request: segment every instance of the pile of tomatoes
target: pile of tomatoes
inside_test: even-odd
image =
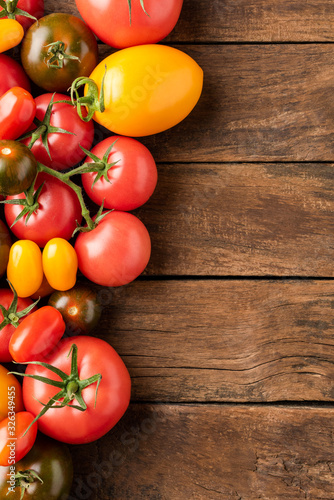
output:
[[[129,373],[120,357],[108,343],[89,334],[98,323],[101,309],[95,292],[89,287],[76,285],[78,271],[95,284],[110,287],[122,286],[136,279],[147,266],[151,251],[150,237],[145,225],[130,212],[145,203],[153,193],[157,182],[157,167],[149,150],[134,137],[156,134],[176,125],[188,115],[197,103],[202,90],[203,72],[196,62],[182,51],[156,43],[168,35],[178,20],[184,0],[75,0],[83,20],[61,12],[43,16],[43,0],[0,0],[0,185],[5,221],[0,221],[0,274],[7,272],[8,288],[0,289],[0,362],[16,362],[24,371],[22,389],[15,376],[21,371],[10,373],[0,364],[0,497],[10,493],[9,498],[68,498],[73,473],[70,456],[64,443],[78,444],[94,441],[108,432],[123,415],[129,405],[131,384]],[[117,50],[99,63],[97,38]],[[22,67],[7,51],[20,45]],[[86,204],[87,196],[96,206],[96,214],[91,214]],[[97,141],[103,126],[106,139]],[[30,80],[37,89],[32,96]],[[50,456],[58,465],[51,468]],[[41,297],[47,305],[40,306]]]

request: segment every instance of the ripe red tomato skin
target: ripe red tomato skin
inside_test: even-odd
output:
[[[81,391],[83,398],[88,408],[83,412],[67,406],[61,409],[50,409],[38,421],[39,429],[45,434],[57,440],[72,444],[88,443],[100,438],[110,430],[118,421],[127,409],[130,400],[131,382],[129,374],[122,360],[113,348],[104,341],[98,338],[86,336],[80,336],[63,339],[58,345],[56,351],[47,358],[47,363],[57,367],[69,374],[71,361],[68,354],[73,343],[78,346],[78,362],[80,379],[85,379],[99,373],[102,375],[95,407],[96,382]],[[23,382],[23,398],[26,409],[36,415],[40,412],[43,407],[37,400],[45,403],[60,390],[25,376]],[[59,380],[58,376],[45,368],[39,366],[29,365],[26,370],[26,374],[38,374],[55,380]]]
[[[32,123],[35,116],[36,108],[35,102],[31,94],[21,87],[13,87],[0,97],[0,140],[15,140],[25,132]]]
[[[59,180],[45,173],[39,173],[35,185],[35,191],[44,181],[44,185],[39,198],[39,208],[30,218],[26,224],[26,216],[20,219],[11,229],[14,234],[20,239],[28,239],[33,241],[42,248],[52,238],[59,237],[69,240],[76,226],[76,220],[80,224],[82,218],[81,211],[81,207],[76,195],[72,189]],[[9,228],[23,208],[23,205],[15,205],[5,204],[5,217]],[[9,196],[5,199],[20,199],[24,198],[24,194],[23,193],[13,196]]]
[[[25,436],[23,436],[24,432],[32,422],[34,418],[32,414],[26,411],[25,411],[15,413],[15,425],[12,427],[9,423],[12,419],[7,418],[0,422],[0,465],[2,466],[13,465],[12,459],[16,463],[24,457],[31,449],[36,439],[37,433],[37,423],[33,424]],[[15,451],[14,456],[10,456],[10,449],[7,445],[11,442],[9,432],[12,429],[16,438],[14,442]]]
[[[44,361],[46,357],[58,343],[65,331],[65,325],[61,313],[53,307],[48,306],[44,306],[25,318],[18,327],[12,336],[10,341],[9,348],[12,357],[14,361],[21,363],[33,361]]]
[[[9,351],[9,343],[12,336],[15,331],[15,327],[10,324],[3,328],[0,332],[0,362],[8,362],[13,361]],[[0,304],[4,306],[6,310],[8,309],[13,299],[13,292],[8,289],[0,289]],[[30,298],[18,298],[18,303],[17,310],[22,311],[33,303]],[[3,318],[1,311],[0,312],[0,323],[2,322]],[[36,311],[35,307],[31,312]],[[19,320],[19,324],[23,319],[23,318]]]
[[[127,1],[122,3],[117,0],[110,0],[106,1],[98,0],[76,0],[76,4],[81,15],[85,21],[99,38],[105,43],[117,48],[123,48],[137,45],[155,43],[163,39],[171,32],[178,20],[182,8],[183,0],[166,0],[163,2],[160,0],[145,0],[145,7],[149,16],[144,13],[139,0],[132,0],[132,8],[131,25],[130,22],[129,9]],[[108,19],[109,23],[101,23],[101,19]]]
[[[92,121],[86,123],[80,119],[74,107],[64,103],[53,105],[50,123],[53,126],[72,132],[72,134],[56,133],[50,133],[48,136],[48,142],[52,161],[50,159],[40,137],[31,148],[31,150],[38,161],[45,165],[58,171],[65,170],[75,165],[85,157],[85,153],[80,149],[79,144],[83,147],[89,150],[93,142],[94,136],[94,126]],[[35,97],[36,107],[36,118],[42,121],[45,115],[47,107],[51,100],[53,94],[48,93]],[[63,100],[70,100],[69,96],[57,92],[54,96],[54,101]],[[30,137],[21,141],[27,145],[30,143]]]
[[[44,0],[19,0],[17,6],[19,8],[30,14],[38,19],[43,16],[44,12]],[[24,16],[20,15],[16,16],[16,20],[23,26],[24,30],[27,30],[34,22],[34,20]],[[3,10],[0,6],[0,11]]]
[[[30,83],[29,80],[20,64],[10,57],[4,54],[0,54],[0,97],[6,92],[12,88],[18,86],[23,88],[29,92],[31,91]]]
[[[92,186],[96,173],[86,173],[82,175],[82,180],[83,186],[87,194],[93,201],[100,206],[104,200],[104,207],[124,211],[129,211],[137,208],[147,202],[150,197],[153,193],[157,183],[157,168],[153,157],[147,148],[137,140],[128,137],[110,136],[95,146],[91,151],[97,156],[102,159],[107,149],[116,141],[111,151],[108,159],[108,163],[118,162],[108,172],[109,183],[102,177]],[[89,163],[93,160],[88,157],[84,160]]]
[[[103,218],[96,228],[89,232],[80,233],[75,244],[75,248],[78,257],[79,269],[85,276],[93,282],[105,286],[120,286],[131,282],[143,272],[149,261],[151,250],[151,243],[149,234],[143,223],[135,216],[126,212],[112,211]]]

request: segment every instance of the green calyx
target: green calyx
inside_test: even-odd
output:
[[[52,126],[50,123],[53,105],[55,104],[54,99],[54,93],[48,106],[44,117],[42,121],[36,118],[35,117],[34,122],[37,128],[22,135],[18,140],[21,140],[29,137],[31,138],[30,142],[28,146],[30,150],[37,140],[37,139],[41,138],[43,144],[51,161],[52,159],[49,148],[48,139],[48,135],[51,133],[60,133],[65,134],[76,135],[73,133],[61,128]],[[69,104],[70,104],[70,101],[65,101]]]
[[[104,217],[113,211],[113,209],[103,213],[104,203],[104,199],[99,209],[96,216],[95,217],[94,221],[91,220],[92,225],[83,226],[77,225],[77,227],[74,231],[72,235],[72,237],[78,232],[89,232],[97,227]]]
[[[29,469],[22,471],[18,471],[15,475],[15,488],[20,488],[21,491],[20,500],[23,500],[26,491],[30,486],[32,484],[38,481],[42,484],[43,484],[43,480],[41,478],[37,473],[37,472],[31,469]]]
[[[78,113],[82,120],[88,121],[94,113],[93,107],[97,107],[102,113],[104,109],[104,76],[102,82],[102,89],[100,95],[97,86],[94,81],[86,78],[79,78],[73,82],[71,90],[71,101],[58,101],[54,102],[54,95],[53,95],[46,112],[43,121],[35,120],[38,129],[29,132],[22,136],[20,140],[31,136],[29,147],[30,149],[40,136],[50,158],[51,158],[48,143],[48,133],[73,133],[50,125],[50,121],[53,105],[57,103],[63,102],[70,105],[74,104],[78,106]],[[42,164],[37,161],[37,173],[43,172],[58,179],[72,189],[76,194],[81,207],[81,213],[87,225],[82,227],[78,224],[72,236],[78,231],[87,232],[95,229],[101,220],[110,212],[102,213],[103,209],[103,203],[93,222],[89,211],[85,204],[81,187],[74,183],[71,179],[72,176],[83,174],[89,172],[96,173],[93,185],[103,176],[109,183],[108,174],[109,169],[116,165],[117,162],[112,163],[108,163],[108,159],[110,152],[116,141],[108,148],[102,160],[89,151],[84,148],[80,145],[85,154],[91,158],[93,162],[84,164],[67,172],[59,172]],[[13,222],[12,226],[25,216],[25,224],[27,224],[32,214],[37,212],[39,205],[38,201],[43,185],[43,183],[34,194],[34,182],[25,193],[26,199],[5,200],[0,203],[22,205],[23,209]],[[81,85],[87,83],[90,89],[90,94],[85,97],[79,97],[78,89]],[[81,108],[88,106],[92,98],[95,103],[86,117],[82,115]]]
[[[67,357],[71,356],[71,371],[70,375],[51,365],[43,362],[28,362],[23,364],[41,366],[51,371],[60,377],[60,381],[37,375],[24,374],[17,372],[9,372],[15,375],[32,378],[46,384],[59,388],[61,390],[46,403],[37,401],[44,407],[35,418],[26,430],[23,436],[27,433],[31,426],[50,409],[59,409],[68,406],[79,411],[85,411],[87,407],[82,395],[82,390],[96,382],[95,404],[96,405],[98,390],[102,377],[100,373],[86,379],[80,380],[78,366],[78,347],[73,343]],[[72,404],[76,401],[79,404]]]
[[[20,15],[26,17],[35,21],[38,19],[27,12],[17,7],[18,0],[0,0],[0,5],[3,9],[0,13],[0,18],[6,17],[10,19],[16,19],[16,16]]]
[[[79,57],[69,54],[65,52],[66,48],[65,43],[61,41],[57,41],[44,46],[49,49],[47,51],[47,57],[45,58],[45,62],[49,68],[62,69],[66,60],[76,60],[80,62]]]
[[[130,25],[132,24],[132,0],[127,0],[128,2],[129,11],[129,15]],[[146,10],[144,4],[144,0],[140,0],[140,4],[145,14],[149,17],[149,15]]]
[[[12,224],[11,228],[21,219],[25,216],[25,224],[26,226],[32,214],[37,212],[39,205],[38,200],[44,185],[44,181],[40,186],[34,194],[34,190],[35,180],[26,192],[24,192],[26,198],[19,199],[4,200],[0,202],[4,204],[19,205],[24,207],[18,215]]]
[[[101,89],[100,93],[97,85],[94,80],[86,77],[79,77],[73,81],[72,85],[70,89],[71,100],[72,104],[76,106],[78,115],[83,121],[87,122],[91,120],[95,112],[103,113],[105,111],[104,96],[104,84],[107,68],[105,65],[105,72],[101,84]],[[79,92],[80,87],[84,86],[87,85],[87,91],[85,96],[80,96],[78,90]],[[87,115],[83,117],[82,108],[83,108],[87,111]]]
[[[15,289],[9,281],[7,280],[13,292],[13,298],[12,302],[7,310],[6,310],[4,306],[0,304],[0,310],[2,314],[3,318],[2,322],[0,324],[0,330],[2,330],[5,326],[10,325],[14,326],[16,329],[19,325],[19,320],[29,314],[34,307],[36,306],[39,301],[39,299],[28,307],[21,311],[17,311],[18,299],[17,293]]]
[[[118,139],[116,139],[109,147],[106,151],[102,159],[98,157],[91,152],[80,146],[83,151],[89,158],[93,160],[92,162],[84,164],[81,168],[83,172],[81,173],[88,172],[96,172],[96,175],[91,187],[92,190],[95,184],[95,183],[103,177],[106,181],[110,183],[110,178],[109,180],[108,174],[109,170],[117,164],[119,160],[108,164],[108,159],[111,151]]]

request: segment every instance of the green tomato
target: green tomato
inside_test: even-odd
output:
[[[97,326],[101,316],[101,307],[96,292],[87,286],[78,285],[67,291],[57,291],[52,294],[49,299],[48,304],[57,309],[62,315],[66,325],[67,332],[71,335],[87,334]]]
[[[5,195],[12,195],[19,194],[28,189],[34,180],[37,173],[37,162],[33,154],[27,146],[19,142],[10,140],[0,140],[0,194]]]
[[[14,500],[64,500],[69,494],[71,488],[73,477],[73,467],[71,455],[66,445],[41,435],[39,435],[31,451],[20,461],[15,464],[13,476],[18,477],[13,482],[13,490],[6,496],[11,486],[12,474],[10,467],[0,467],[0,498]]]

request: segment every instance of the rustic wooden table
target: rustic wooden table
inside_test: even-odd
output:
[[[124,419],[104,438],[91,445],[72,447],[76,471],[72,499],[110,500],[190,500],[194,499],[253,500],[334,499],[334,344],[333,333],[334,181],[333,170],[334,150],[334,8],[331,0],[186,0],[178,27],[167,40],[195,58],[205,71],[204,93],[196,109],[182,124],[165,133],[143,140],[158,161],[159,183],[151,202],[136,212],[149,228],[153,244],[152,259],[144,276],[126,288],[105,291],[103,320],[98,334],[116,348],[129,368],[133,382],[132,403]],[[47,10],[77,13],[74,2],[46,0]],[[101,57],[111,50],[101,45]]]

